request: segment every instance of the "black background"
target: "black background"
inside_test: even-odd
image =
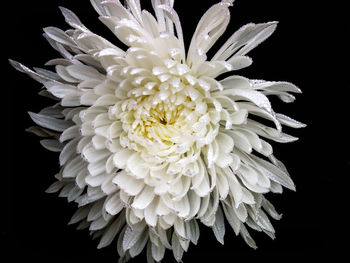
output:
[[[254,79],[291,81],[304,91],[293,104],[285,104],[272,98],[274,109],[307,124],[307,128],[298,130],[284,129],[301,140],[291,144],[273,144],[275,155],[285,163],[296,185],[297,192],[286,191],[281,195],[269,195],[279,212],[283,213],[282,221],[273,221],[276,230],[276,240],[270,240],[265,234],[250,231],[258,246],[257,250],[250,249],[240,237],[236,237],[227,224],[225,246],[219,244],[210,230],[202,225],[199,245],[190,247],[183,257],[183,262],[193,262],[201,260],[205,262],[252,262],[259,260],[275,262],[287,259],[315,259],[321,256],[339,257],[344,252],[342,245],[348,245],[345,232],[348,228],[347,204],[343,204],[347,197],[346,179],[350,174],[348,112],[348,64],[343,64],[348,53],[346,48],[349,25],[337,1],[325,1],[237,0],[231,11],[231,21],[225,34],[214,47],[214,51],[239,27],[249,22],[266,22],[276,20],[280,22],[276,31],[268,40],[249,53],[254,62],[252,66],[236,73]],[[43,191],[54,181],[53,176],[59,169],[57,154],[48,152],[40,146],[38,138],[23,131],[32,124],[27,111],[37,112],[45,106],[49,105],[50,101],[37,95],[41,85],[11,68],[5,58],[11,58],[31,67],[36,66],[41,67],[47,61],[58,56],[41,35],[43,27],[52,26],[68,29],[57,6],[64,6],[75,12],[89,29],[113,41],[115,37],[99,21],[95,12],[87,0],[71,1],[67,0],[33,1],[8,1],[2,13],[2,39],[4,60],[2,89],[3,95],[2,100],[2,145],[6,145],[2,161],[1,219],[6,221],[1,224],[1,239],[7,244],[1,248],[10,255],[4,262],[30,262],[117,262],[116,241],[106,249],[96,250],[98,241],[92,240],[86,230],[80,231],[66,224],[75,210],[75,205]],[[174,5],[181,19],[187,45],[202,14],[217,1],[213,0],[199,1],[177,0]],[[130,262],[145,262],[144,253]],[[163,262],[175,262],[168,251]],[[149,1],[141,1],[144,7],[150,7]]]

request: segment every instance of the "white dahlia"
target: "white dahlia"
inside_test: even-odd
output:
[[[101,237],[98,249],[107,246],[118,236],[118,252],[122,261],[138,255],[147,244],[147,262],[161,261],[166,248],[172,250],[176,260],[180,261],[190,242],[196,244],[199,237],[198,221],[212,228],[218,241],[223,244],[225,231],[224,217],[237,235],[240,234],[250,247],[256,247],[245,226],[264,232],[274,239],[274,231],[267,214],[276,219],[281,218],[272,205],[263,195],[268,192],[282,193],[282,186],[294,190],[294,185],[282,163],[273,156],[271,145],[262,138],[283,143],[298,139],[281,132],[281,124],[296,128],[305,126],[286,116],[273,111],[266,95],[277,95],[283,102],[292,102],[295,98],[287,92],[301,92],[291,83],[253,80],[237,75],[218,80],[221,74],[249,66],[253,62],[246,54],[272,34],[278,22],[247,24],[234,33],[213,57],[208,59],[206,54],[227,27],[230,17],[229,8],[233,1],[224,0],[210,8],[201,18],[187,52],[184,47],[183,34],[179,18],[173,8],[174,0],[152,0],[155,16],[140,7],[140,0],[126,0],[126,7],[117,0],[90,0],[102,21],[128,49],[123,50],[86,28],[75,14],[64,8],[60,8],[71,29],[66,31],[53,27],[44,28],[46,40],[64,57],[51,60],[46,65],[55,66],[54,72],[39,68],[33,71],[19,63],[11,61],[13,66],[43,84],[45,88],[39,94],[56,100],[55,104],[37,113],[28,113],[37,125],[28,130],[44,138],[40,143],[50,151],[59,152],[60,172],[55,176],[57,181],[46,191],[50,193],[60,191],[60,195],[76,202],[79,207],[69,223],[81,222],[79,228],[88,227],[95,237]],[[260,117],[272,122],[275,128],[258,122]]]

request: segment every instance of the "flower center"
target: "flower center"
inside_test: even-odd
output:
[[[134,129],[131,131],[138,136],[141,136],[148,139],[153,142],[160,142],[164,144],[169,146],[179,142],[179,136],[181,136],[181,131],[184,129],[189,128],[185,121],[187,115],[193,111],[183,105],[164,104],[166,103],[162,102],[154,107],[147,111],[146,109],[140,114],[138,114],[138,110],[134,112],[134,120],[132,126]],[[192,131],[188,131],[187,134],[191,136]]]
[[[123,124],[123,128],[130,142],[128,147],[132,147],[131,143],[135,143],[133,148],[142,152],[145,148],[150,155],[166,156],[171,153],[178,154],[188,150],[194,143],[192,126],[198,121],[199,116],[194,113],[194,103],[188,98],[185,99],[184,103],[177,105],[168,100],[157,103],[150,103],[152,100],[152,96],[140,101],[135,109],[123,112],[120,116]]]

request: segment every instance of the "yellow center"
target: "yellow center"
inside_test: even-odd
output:
[[[186,116],[194,110],[189,109],[182,105],[164,104],[166,103],[162,102],[155,107],[148,110],[144,110],[140,117],[137,113],[138,112],[134,112],[133,133],[137,136],[149,139],[150,141],[155,142],[153,141],[161,142],[166,145],[169,146],[175,143],[181,135],[181,130],[185,129],[187,125],[185,121]]]

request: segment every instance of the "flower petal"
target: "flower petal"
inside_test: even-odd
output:
[[[132,202],[132,207],[139,209],[145,209],[152,201],[155,195],[154,192],[153,188],[148,186],[145,186],[141,193],[136,196],[133,203]]]

